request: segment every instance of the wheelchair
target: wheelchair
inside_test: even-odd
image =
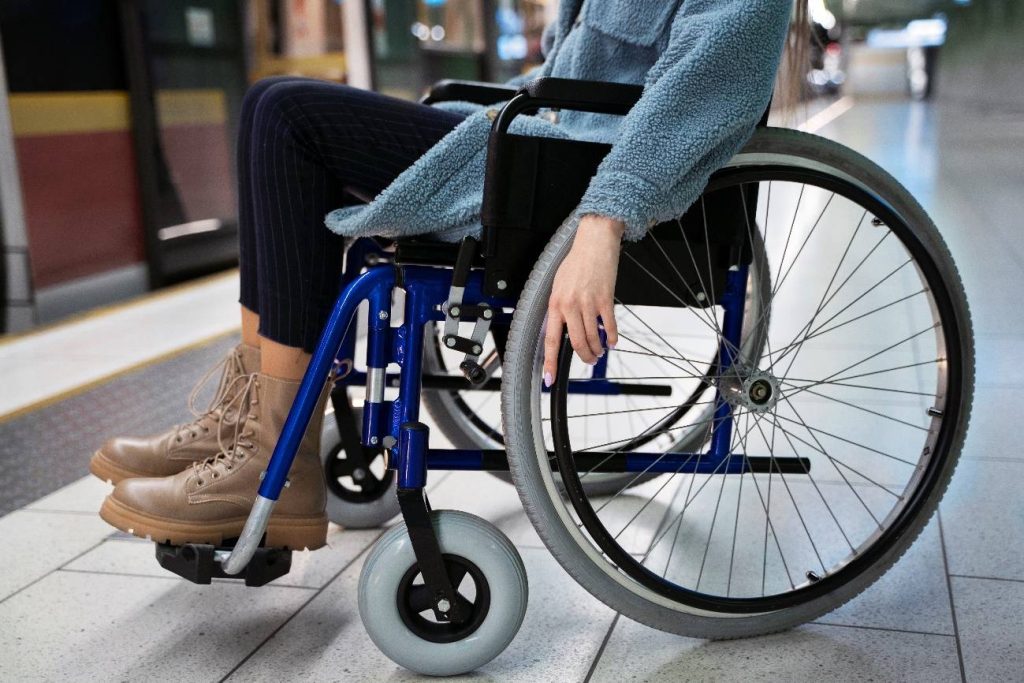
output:
[[[226,575],[256,586],[287,572],[291,549],[260,547],[267,524],[327,373],[337,373],[323,454],[332,520],[350,527],[379,525],[400,513],[402,521],[379,538],[365,562],[357,589],[360,614],[372,641],[395,662],[420,674],[453,675],[478,668],[506,649],[524,620],[528,591],[527,572],[513,544],[493,525],[463,512],[431,509],[424,490],[430,470],[488,470],[511,478],[534,527],[560,565],[596,598],[635,621],[685,636],[718,639],[773,633],[819,617],[861,593],[900,558],[930,519],[950,480],[967,430],[973,389],[974,353],[969,307],[954,263],[935,225],[906,189],[872,162],[831,140],[761,125],[747,145],[709,181],[700,199],[681,216],[652,226],[644,240],[623,245],[615,294],[619,342],[591,366],[576,358],[564,331],[556,378],[550,389],[541,382],[545,312],[554,275],[573,242],[575,224],[568,219],[609,147],[599,143],[514,135],[509,126],[517,116],[558,108],[625,116],[642,92],[638,86],[544,78],[516,88],[443,80],[425,98],[496,104],[488,146],[481,238],[446,245],[423,237],[388,243],[360,238],[348,250],[342,286],[241,535],[232,548],[157,546],[162,565],[197,582]],[[454,448],[434,449],[420,407],[425,407]],[[365,339],[355,333],[357,318],[365,318]]]

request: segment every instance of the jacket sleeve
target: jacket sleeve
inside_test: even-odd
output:
[[[625,240],[639,240],[654,222],[673,217],[654,215],[659,207],[669,207],[680,213],[697,199],[711,172],[730,158],[748,138],[769,102],[792,9],[790,0],[685,0],[674,18],[667,47],[648,74],[642,97],[622,122],[617,141],[599,167],[577,210],[577,215],[598,214],[623,220],[626,225]]]

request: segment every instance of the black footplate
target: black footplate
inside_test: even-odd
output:
[[[178,546],[156,543],[156,557],[160,565],[165,569],[196,584],[210,584],[213,578],[244,580],[245,586],[256,587],[262,586],[290,572],[292,554],[290,550],[278,548],[259,548],[243,572],[236,575],[225,574],[217,558],[217,553],[228,554],[232,549],[202,544],[189,544]]]

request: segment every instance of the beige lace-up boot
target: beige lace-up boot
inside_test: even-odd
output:
[[[215,455],[220,450],[218,439],[230,441],[239,412],[225,412],[224,406],[241,387],[241,378],[260,370],[260,348],[240,343],[235,347],[197,383],[189,399],[189,406],[196,418],[191,422],[176,426],[160,434],[144,438],[116,437],[109,440],[96,451],[90,462],[90,472],[99,478],[115,484],[125,478],[167,476],[181,472],[191,464]],[[218,387],[210,406],[200,413],[194,406],[197,395],[218,368],[222,368]]]
[[[263,374],[253,374],[247,381],[244,390],[234,401],[248,405],[247,419],[239,425],[233,441],[214,457],[196,463],[177,475],[161,478],[128,479],[120,482],[105,501],[100,512],[101,517],[115,527],[134,535],[172,544],[205,543],[217,545],[239,536],[255,499],[260,481],[297,392],[300,383],[272,378]],[[330,381],[323,391],[289,474],[289,481],[275,507],[269,523],[266,540],[267,546],[315,549],[325,545],[327,528],[325,478],[319,455],[321,425]]]

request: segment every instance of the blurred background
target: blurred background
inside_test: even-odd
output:
[[[444,77],[502,81],[540,62],[541,29],[557,14],[557,0],[4,0],[0,5],[0,299],[0,333],[16,332],[234,266],[236,235],[233,138],[240,100],[248,85],[262,77],[287,73],[326,79],[414,99],[432,82]],[[1024,4],[1016,0],[811,0],[814,37],[812,66],[806,75],[804,121],[851,107],[853,102],[899,104],[900,117],[913,116],[911,135],[932,135],[928,144],[936,148],[933,111],[983,112],[983,125],[1019,130],[1024,124]],[[881,115],[860,135],[879,135],[894,119]]]

